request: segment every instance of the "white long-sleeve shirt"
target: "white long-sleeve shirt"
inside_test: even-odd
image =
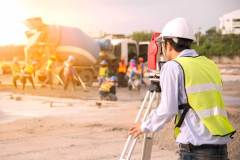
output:
[[[161,70],[160,75],[160,85],[162,90],[161,95],[161,100],[159,106],[154,110],[150,114],[146,120],[142,124],[140,129],[144,132],[153,132],[158,131],[163,128],[165,123],[171,120],[178,112],[178,106],[187,102],[186,94],[184,90],[184,77],[183,72],[179,64],[174,61],[169,61],[164,64]],[[228,137],[222,137],[212,136],[206,127],[201,123],[199,118],[195,112],[191,108],[186,115],[180,129],[181,131],[176,140],[177,143],[187,144],[190,143],[194,145],[209,144],[225,144],[231,139]],[[179,54],[178,57],[191,56],[199,56],[194,50],[190,49],[186,49]]]

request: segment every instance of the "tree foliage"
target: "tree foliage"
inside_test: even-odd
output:
[[[137,42],[144,41],[150,41],[151,40],[152,32],[140,31],[138,32],[133,32],[131,36],[133,40],[136,40]]]
[[[192,47],[192,48],[196,49],[201,55],[204,55],[209,57],[216,56],[226,56],[231,57],[236,56],[240,56],[240,35],[234,34],[232,34],[222,35],[221,32],[217,31],[215,27],[213,27],[208,30],[207,30],[205,35],[197,34],[196,33],[197,38],[199,41],[198,46],[195,42]]]
[[[198,51],[201,55],[204,55],[208,57],[217,56],[226,56],[231,57],[236,56],[240,56],[240,34],[228,34],[224,35],[219,31],[217,31],[216,27],[211,27],[213,28],[208,29],[205,34],[197,33],[196,36],[197,41],[198,39],[198,44],[196,41],[191,47]],[[138,32],[133,32],[131,36],[131,38],[137,41],[137,42],[144,41],[149,41],[151,40],[152,32],[140,31]]]

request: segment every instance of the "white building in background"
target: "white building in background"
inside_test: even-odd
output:
[[[240,9],[239,9],[237,10],[236,10],[226,14],[219,18],[220,22],[220,27],[219,29],[221,30],[222,34],[240,34]]]

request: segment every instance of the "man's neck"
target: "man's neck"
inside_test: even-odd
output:
[[[173,51],[172,55],[172,59],[174,59],[178,57],[178,55],[182,52]]]

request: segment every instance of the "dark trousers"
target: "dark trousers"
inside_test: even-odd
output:
[[[117,101],[117,96],[114,94],[110,92],[100,91],[99,92],[101,101],[102,100],[116,101]]]
[[[23,85],[22,89],[24,90],[25,88],[25,86],[27,82],[28,79],[29,81],[32,85],[32,86],[35,90],[35,86],[32,75],[24,75],[21,77],[21,81]]]
[[[179,145],[180,151],[180,156],[179,160],[229,160],[228,158],[227,145],[208,145],[194,146],[190,144],[181,144]]]
[[[16,89],[17,87],[17,81],[20,80],[20,76],[18,75],[13,75],[13,80],[12,81],[15,87]]]
[[[127,81],[126,74],[124,73],[118,73],[118,87],[127,87]]]
[[[46,74],[47,78],[46,76],[46,80],[45,83],[48,84],[52,87],[53,83],[53,75],[51,71],[47,71]]]

